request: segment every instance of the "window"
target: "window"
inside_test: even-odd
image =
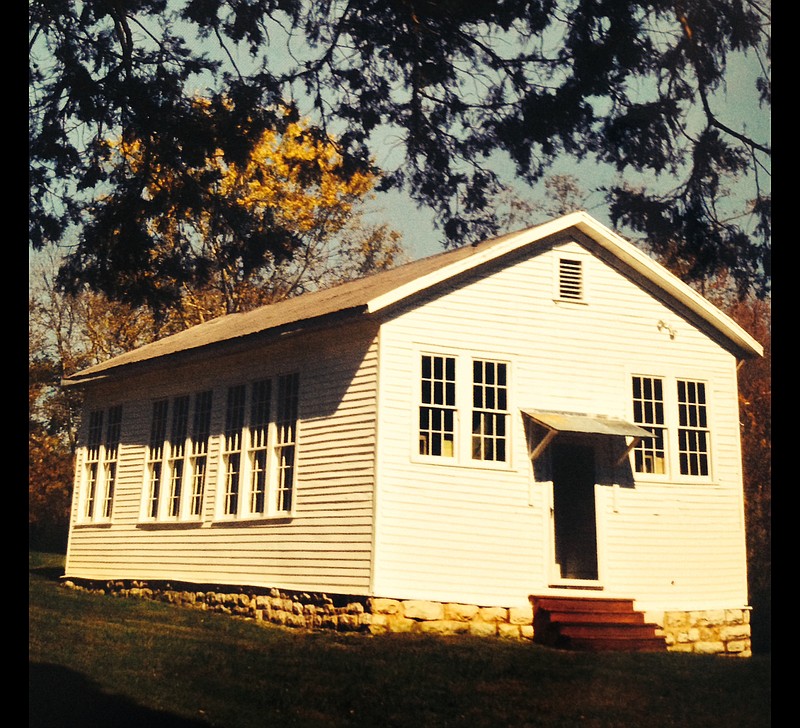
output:
[[[708,419],[706,385],[701,381],[636,375],[632,377],[633,421],[653,433],[653,437],[642,440],[633,450],[633,464],[635,472],[644,474],[667,475],[671,472],[686,476],[710,477],[710,434]]]
[[[179,517],[184,470],[185,451],[188,428],[189,396],[183,396],[173,400],[173,412],[169,446],[168,466],[170,486],[169,490],[168,513],[170,517]]]
[[[703,382],[680,380],[677,382],[678,394],[679,420],[678,437],[680,473],[684,475],[709,476],[709,433],[707,420],[706,397],[706,388]]]
[[[98,484],[102,441],[103,410],[90,412],[85,464],[86,472],[86,483],[84,507],[84,519],[92,519],[94,515],[94,510]]]
[[[505,463],[508,459],[508,433],[509,421],[508,398],[508,364],[483,358],[423,353],[420,360],[420,395],[418,433],[418,455],[445,459],[461,463],[476,461]],[[470,429],[461,436],[458,431],[462,426]]]
[[[267,478],[268,470],[268,440],[271,400],[271,380],[265,380],[252,384],[251,413],[249,430],[250,438],[249,454],[251,471],[250,508],[251,513],[262,514],[266,511]]]
[[[222,460],[224,494],[221,517],[253,518],[287,514],[293,509],[296,469],[299,374],[293,373],[229,388],[228,394]]]
[[[202,504],[204,494],[207,469],[208,445],[210,434],[210,428],[212,401],[212,392],[209,390],[196,395],[191,440],[191,454],[189,460],[189,476],[191,484],[191,493],[189,509],[190,516],[196,517],[201,514]]]
[[[421,396],[419,434],[419,454],[448,457],[454,457],[455,429],[455,357],[423,355],[421,362]]]
[[[559,258],[558,281],[558,298],[562,300],[581,301],[584,299],[582,268],[582,261],[577,259],[563,258]]]
[[[634,449],[635,471],[641,473],[651,473],[662,474],[666,473],[664,427],[665,421],[663,391],[663,380],[655,377],[633,376],[633,394],[634,422],[653,433],[653,437],[643,439]]]
[[[473,367],[472,455],[474,460],[495,461],[506,461],[506,453],[508,409],[507,400],[507,364],[482,360],[473,360]]]
[[[238,513],[238,501],[240,481],[242,445],[242,432],[245,416],[245,385],[237,385],[228,389],[223,449],[224,479],[224,505],[223,512],[227,515],[232,515]]]
[[[106,411],[97,410],[90,413],[84,464],[84,494],[80,514],[82,521],[99,521],[111,519],[116,483],[118,454],[121,430],[122,406],[115,406]]]
[[[109,409],[104,452],[104,498],[102,512],[104,518],[111,519],[116,483],[117,465],[121,432],[122,406],[117,406]]]
[[[204,391],[192,397],[188,395],[154,401],[152,408],[150,438],[148,446],[145,481],[144,517],[149,520],[178,520],[197,518],[201,515],[207,470],[208,445],[210,434],[212,391]]]
[[[278,381],[278,411],[276,421],[276,445],[275,449],[277,474],[276,493],[277,502],[276,506],[278,511],[289,511],[292,506],[295,464],[296,431],[298,414],[298,389],[299,379],[297,374],[280,377]]]
[[[167,431],[167,421],[169,401],[164,399],[153,402],[152,408],[151,427],[147,458],[147,478],[148,486],[147,509],[147,516],[152,519],[158,518],[159,511],[164,463],[165,442]]]

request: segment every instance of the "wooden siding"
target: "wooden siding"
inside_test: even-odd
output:
[[[75,578],[165,580],[215,584],[236,584],[338,593],[368,594],[371,564],[377,359],[376,327],[362,323],[323,335],[301,336],[197,365],[123,380],[121,384],[102,383],[88,391],[87,409],[123,404],[122,438],[113,515],[109,525],[77,524],[77,501],[73,508],[73,525],[68,552],[66,574]],[[248,522],[216,522],[217,475],[227,386],[290,371],[300,371],[296,504],[293,518]],[[153,399],[190,394],[213,388],[212,436],[209,445],[209,465],[202,523],[141,524],[140,518],[146,451]]]
[[[747,602],[735,361],[733,356],[681,314],[668,308],[638,284],[573,242],[522,260],[393,316],[381,328],[379,471],[376,525],[375,592],[385,597],[448,600],[489,605],[527,605],[528,595],[548,591],[552,559],[550,527],[551,482],[533,477],[519,411],[523,407],[610,415],[631,420],[631,373],[700,378],[708,382],[711,418],[713,478],[703,483],[637,481],[634,487],[618,488],[613,502],[613,482],[631,478],[626,464],[599,477],[597,502],[600,573],[604,594],[633,597],[649,608],[709,608],[719,605],[741,607]],[[428,463],[415,456],[420,353],[424,352],[495,358],[510,362],[511,459],[507,469]],[[556,260],[561,252],[582,256],[586,289],[586,303],[555,302]],[[674,339],[657,327],[660,320],[674,329]]]

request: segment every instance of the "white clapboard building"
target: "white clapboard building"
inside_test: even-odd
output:
[[[731,319],[641,251],[582,211],[528,229],[448,251],[355,281],[243,313],[224,316],[78,372],[63,383],[85,390],[65,577],[70,580],[229,585],[293,593],[340,595],[370,604],[428,603],[504,609],[515,616],[538,607],[551,628],[560,604],[624,600],[652,618],[675,650],[698,643],[668,628],[692,612],[735,637],[726,649],[747,654],[747,575],[736,367],[745,359],[762,355],[762,347]]]

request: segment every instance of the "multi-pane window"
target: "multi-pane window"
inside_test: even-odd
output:
[[[103,428],[103,410],[98,410],[90,413],[85,462],[85,470],[86,474],[84,508],[83,517],[88,520],[93,518],[99,478]]]
[[[687,476],[709,477],[710,473],[710,435],[706,384],[701,381],[637,375],[632,377],[633,413],[634,422],[653,433],[652,438],[645,438],[633,449],[633,466],[636,473],[666,475],[670,472]]]
[[[293,509],[296,467],[299,374],[293,373],[229,388],[227,404],[222,459],[222,473],[224,492],[221,516],[247,518],[285,514]]]
[[[182,396],[173,400],[172,419],[170,436],[168,462],[169,478],[169,489],[168,512],[169,516],[174,518],[179,516],[180,512],[188,428],[189,406],[190,400],[189,396]]]
[[[219,441],[220,467],[218,476],[219,492],[216,504],[216,516],[223,518],[245,518],[285,515],[292,510],[295,489],[299,378],[297,373],[228,387],[223,401],[224,415]],[[142,505],[143,518],[156,521],[199,520],[204,510],[204,495],[208,476],[213,397],[211,390],[153,402],[150,436],[147,450],[145,484]]]
[[[201,514],[207,471],[207,463],[210,434],[212,392],[207,390],[194,396],[184,395],[171,399],[162,399],[153,403],[145,480],[145,500],[143,506],[144,518],[153,520],[197,519]]]
[[[494,461],[506,461],[508,413],[507,364],[503,363],[476,359],[473,364],[472,454],[474,460]]]
[[[148,492],[146,510],[147,517],[154,519],[158,518],[162,486],[162,478],[164,466],[165,443],[167,431],[169,399],[154,401],[152,407],[151,428],[147,456],[147,480]]]
[[[645,473],[664,474],[666,470],[665,427],[665,415],[663,381],[660,377],[634,376],[632,380],[634,422],[653,433],[652,438],[644,438],[634,449],[634,466],[636,472]]]
[[[509,460],[509,363],[486,358],[424,353],[420,355],[420,396],[418,430],[418,455],[443,458],[459,464],[474,461],[504,463]]]
[[[276,460],[276,510],[284,512],[292,509],[295,472],[296,440],[298,412],[298,394],[299,378],[297,373],[278,377],[275,456]]]
[[[271,397],[271,380],[263,380],[252,384],[251,405],[251,413],[249,425],[249,459],[251,471],[250,476],[250,512],[256,514],[263,514],[266,510],[267,503],[266,498],[268,483],[268,440],[270,419]]]
[[[102,512],[103,518],[111,518],[116,485],[117,467],[121,434],[122,406],[118,405],[109,409],[103,457],[103,468],[104,494]]]
[[[709,475],[709,433],[707,417],[706,388],[703,382],[684,380],[677,381],[679,422],[678,426],[678,442],[680,474],[705,476]]]
[[[84,473],[83,496],[80,514],[81,521],[99,521],[111,519],[117,476],[117,465],[121,431],[122,407],[118,405],[106,411],[100,410],[92,411],[89,416],[86,446],[84,460]]]
[[[246,392],[245,385],[236,385],[228,389],[223,448],[224,480],[224,505],[223,512],[227,515],[234,515],[238,513],[238,502],[240,486],[242,446],[242,432],[245,420],[245,398]]]
[[[195,399],[192,431],[191,436],[191,454],[189,460],[191,487],[191,494],[189,508],[190,515],[195,517],[201,514],[202,505],[207,471],[208,447],[210,432],[212,397],[211,390],[196,394]]]
[[[422,355],[421,362],[421,403],[419,409],[419,453],[425,455],[453,457],[455,453],[456,376],[455,378],[456,358],[448,356]]]

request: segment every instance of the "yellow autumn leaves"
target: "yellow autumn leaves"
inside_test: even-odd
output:
[[[270,209],[277,223],[302,235],[314,229],[323,219],[329,232],[342,226],[352,211],[354,204],[366,198],[378,180],[376,175],[357,172],[349,175],[342,175],[342,160],[333,141],[316,139],[305,121],[290,123],[282,135],[268,129],[263,133],[245,164],[229,163],[220,149],[208,160],[204,171],[217,171],[219,180],[213,193],[233,199],[248,212],[255,213]],[[140,141],[125,142],[119,140],[108,143],[120,160],[137,170],[142,163]],[[148,193],[168,192],[175,182],[163,165],[151,163],[151,174],[148,181]],[[207,234],[210,226],[203,231]]]

